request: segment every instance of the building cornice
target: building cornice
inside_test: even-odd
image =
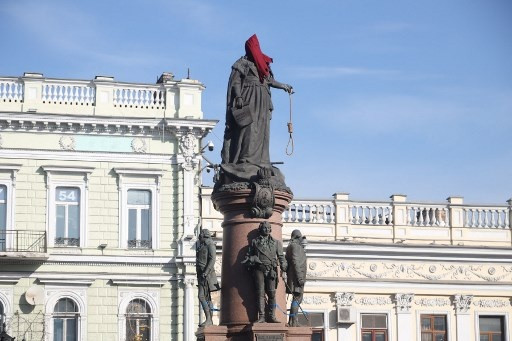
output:
[[[410,261],[453,261],[457,262],[500,263],[512,263],[512,248],[500,247],[487,248],[483,247],[457,246],[444,246],[438,245],[434,246],[416,245],[402,245],[370,244],[337,242],[309,242],[306,250],[308,257],[321,258],[346,259],[380,259]]]
[[[19,159],[39,159],[52,160],[75,161],[99,161],[129,163],[138,162],[136,163],[155,164],[178,164],[178,160],[177,155],[155,154],[141,154],[117,152],[103,152],[81,151],[70,151],[34,149],[2,149],[2,158]]]
[[[29,113],[10,112],[0,111],[0,131],[13,131],[57,133],[84,134],[101,134],[129,136],[143,136],[160,134],[164,131],[168,132],[174,135],[180,135],[191,133],[199,137],[203,137],[209,133],[215,126],[218,120],[191,119],[159,118],[122,118],[102,116],[66,115],[38,113],[37,114]]]

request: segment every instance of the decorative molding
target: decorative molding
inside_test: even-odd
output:
[[[355,299],[355,303],[362,305],[379,305],[379,306],[392,304],[393,303],[390,297],[380,296],[368,296],[366,297],[362,297]]]
[[[467,313],[471,305],[473,299],[473,295],[467,295],[457,294],[455,295],[454,296],[453,302],[454,304],[456,309],[456,313]]]
[[[194,170],[194,164],[193,160],[196,155],[196,138],[192,133],[188,133],[183,135],[179,138],[179,145],[182,152],[182,156],[184,157],[184,162],[182,165],[185,170],[190,171]]]
[[[483,308],[496,308],[509,307],[511,306],[511,302],[510,300],[500,299],[478,299],[480,300],[473,301],[473,305]]]
[[[350,292],[336,292],[334,295],[334,296],[336,303],[337,306],[351,306],[354,298],[354,293]]]
[[[111,279],[112,284],[119,286],[128,286],[126,285],[135,286],[162,286],[164,285],[169,281],[165,279],[160,280],[156,280],[151,278],[139,279],[118,279],[112,278],[114,279]]]
[[[61,149],[65,150],[69,150],[74,151],[75,149],[75,139],[73,136],[65,135],[59,139],[59,144]]]
[[[69,278],[68,276],[64,277],[55,277],[37,276],[37,280],[38,279],[40,283],[47,285],[91,285],[95,280],[96,279],[74,278]]]
[[[425,306],[429,307],[444,306],[450,305],[450,301],[448,300],[449,299],[436,297],[437,298],[422,298],[414,301],[415,305]]]
[[[145,139],[139,138],[134,138],[131,143],[131,147],[134,153],[146,153],[148,149],[148,147]]]
[[[397,293],[396,295],[395,293],[395,306],[398,314],[399,313],[408,313],[410,310],[413,301],[414,295],[414,294],[409,293],[405,294],[401,293]]]
[[[303,302],[304,304],[315,305],[319,305],[330,302],[329,301],[328,297],[316,295],[311,295],[313,296],[304,296],[303,298]]]
[[[315,262],[310,260],[309,267],[308,276],[316,278],[356,278],[378,280],[388,279],[405,280],[442,281],[458,281],[504,282],[512,279],[512,266],[508,265],[483,265],[477,264],[461,265],[441,263],[430,264],[428,263],[421,263],[363,262],[321,261]]]
[[[0,113],[0,130],[7,131],[19,131],[40,133],[45,132],[65,134],[90,134],[92,133],[114,135],[131,136],[160,136],[164,130],[174,135],[192,132],[196,135],[203,137],[207,135],[215,126],[218,121],[214,120],[194,119],[195,120],[176,119],[157,119],[153,118],[143,119],[112,118],[96,117],[89,115],[74,115],[15,113]]]
[[[176,155],[154,154],[139,154],[120,152],[102,152],[80,151],[49,150],[25,149],[3,149],[2,152],[4,158],[16,159],[43,159],[48,160],[71,161],[101,162],[136,163],[167,165],[173,165],[178,164],[178,159]]]
[[[197,281],[197,279],[192,277],[186,277],[182,279],[182,281],[186,288],[191,288],[195,286]]]

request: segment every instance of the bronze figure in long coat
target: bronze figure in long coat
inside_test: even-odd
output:
[[[299,326],[298,318],[299,306],[302,302],[307,271],[307,259],[303,244],[305,237],[301,234],[300,230],[294,230],[291,235],[291,238],[288,246],[286,250],[286,259],[288,264],[287,273],[287,293],[292,294],[293,298],[290,309],[289,326]]]
[[[196,251],[196,270],[198,282],[198,296],[200,304],[204,311],[206,319],[200,326],[211,325],[213,324],[212,319],[212,309],[211,296],[210,292],[220,290],[220,288],[214,268],[216,257],[216,246],[212,239],[209,230],[203,229],[199,236],[199,240]]]

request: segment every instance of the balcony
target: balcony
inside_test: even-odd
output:
[[[5,257],[10,258],[41,259],[48,259],[47,250],[46,231],[9,230],[7,231],[0,231],[0,259]]]
[[[187,79],[175,80],[171,73],[163,73],[156,84],[117,82],[113,77],[97,76],[92,80],[61,79],[47,78],[39,73],[26,73],[21,77],[0,77],[0,111],[10,112],[39,113],[46,113],[66,115],[148,118],[202,118],[201,93],[204,88],[203,84],[196,80]]]
[[[491,247],[512,247],[511,223],[512,217],[512,199],[503,205],[492,205],[464,204],[462,197],[449,197],[445,203],[408,202],[406,195],[392,195],[390,201],[365,201],[351,200],[347,193],[337,193],[332,200],[293,200],[282,215],[284,239],[288,238],[294,229],[299,229],[312,241],[338,241],[364,243],[378,243]],[[222,237],[222,215],[214,209],[211,200],[211,188],[202,188],[202,217],[203,227],[211,229],[218,237]]]

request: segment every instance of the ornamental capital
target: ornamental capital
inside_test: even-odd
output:
[[[456,309],[456,313],[467,313],[472,303],[473,297],[473,295],[469,295],[456,294],[454,297],[453,303],[454,303]]]
[[[395,301],[397,312],[408,313],[410,310],[414,296],[414,294],[408,293],[398,293],[396,294],[395,295]]]
[[[334,296],[336,303],[337,306],[351,306],[354,298],[354,293],[350,292],[336,292]]]

